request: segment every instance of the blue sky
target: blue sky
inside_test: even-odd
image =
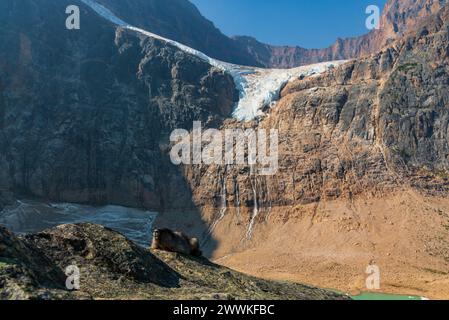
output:
[[[225,35],[247,35],[255,37],[260,41],[276,45],[297,45],[308,48],[322,48],[331,45],[338,37],[342,38],[361,35],[368,32],[365,26],[366,15],[365,11],[368,5],[378,5],[382,10],[387,0],[190,0],[198,7],[204,16],[213,22]]]

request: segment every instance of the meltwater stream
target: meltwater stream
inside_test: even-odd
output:
[[[22,200],[4,208],[0,213],[0,224],[14,232],[19,234],[34,233],[63,224],[84,223],[93,223],[105,226],[121,233],[131,240],[140,245],[145,247],[149,246],[152,235],[152,226],[157,214],[153,212],[119,206],[110,205],[101,207],[95,207],[84,205],[65,203],[45,203],[26,200]]]

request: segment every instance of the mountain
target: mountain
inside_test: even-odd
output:
[[[348,292],[365,290],[366,266],[377,265],[382,269],[383,290],[440,298],[447,297],[449,202],[448,86],[449,72],[448,5],[443,1],[389,1],[383,20],[388,27],[363,38],[340,41],[339,50],[322,59],[350,54],[362,57],[318,71],[311,68],[305,73],[289,70],[259,69],[219,64],[202,53],[160,37],[170,35],[198,49],[202,45],[194,28],[210,27],[186,1],[100,1],[127,22],[160,34],[153,35],[115,24],[79,0],[2,0],[0,6],[0,208],[23,198],[45,203],[79,203],[97,206],[112,204],[158,211],[156,225],[184,231],[201,238],[205,254],[220,263],[258,276],[303,282]],[[272,176],[255,175],[251,166],[203,165],[175,166],[170,159],[170,135],[174,129],[192,130],[193,121],[201,121],[205,129],[279,129],[279,172]],[[255,108],[262,113],[244,122],[234,118],[233,111],[250,81],[252,93],[264,98]],[[82,19],[80,30],[67,30],[65,8],[73,3],[80,6]],[[276,63],[270,50],[257,55],[269,65],[307,63],[287,56],[281,49]],[[56,231],[28,238],[34,245],[45,243]],[[182,9],[199,20],[187,29]],[[221,52],[214,51],[216,39],[211,39],[204,50],[213,57]],[[146,10],[147,4],[154,4],[157,14],[147,20],[152,13]],[[58,262],[71,258],[58,249]],[[246,38],[246,48],[255,45],[253,40]]]
[[[274,46],[262,43],[253,38],[244,36],[233,37],[258,63],[267,67],[278,68],[288,68],[325,61],[349,59],[361,57],[378,52],[386,45],[396,39],[400,38],[404,32],[413,28],[423,20],[443,7],[448,2],[445,0],[407,0],[401,1],[393,0],[389,0],[384,8],[381,19],[379,30],[374,30],[363,36],[359,37],[343,39],[339,39],[331,47],[323,49],[307,49],[299,47],[279,46]]]
[[[222,126],[222,130],[242,128],[277,129],[279,133],[279,170],[274,176],[255,175],[249,166],[187,166],[185,175],[190,181],[194,201],[202,211],[202,216],[212,227],[208,230],[214,256],[220,263],[244,272],[269,278],[308,281],[323,287],[337,288],[344,292],[363,291],[365,287],[365,269],[374,264],[382,270],[382,292],[401,293],[436,298],[448,298],[449,242],[449,204],[447,197],[449,190],[449,137],[448,133],[449,77],[449,5],[418,23],[375,54],[350,61],[323,74],[290,81],[282,90],[280,100],[267,116],[250,124],[228,121]],[[162,224],[169,224],[171,220],[168,216],[161,218]]]
[[[187,0],[173,0],[168,2],[163,0],[136,0],[130,1],[108,0],[97,1],[110,9],[121,18],[136,26],[160,35],[180,42],[205,53],[214,58],[224,61],[243,65],[273,68],[289,68],[326,61],[341,60],[356,58],[375,53],[392,41],[402,36],[405,31],[411,29],[427,17],[436,12],[448,2],[444,0],[389,0],[383,10],[379,30],[374,30],[362,36],[337,40],[331,47],[323,49],[307,49],[299,47],[281,46],[274,46],[260,42],[256,39],[246,36],[237,36],[230,38],[222,34],[210,21],[203,17],[196,7]]]
[[[97,2],[102,4],[119,17],[135,26],[149,31],[159,35],[179,42],[196,49],[214,58],[224,61],[241,65],[262,66],[236,42],[223,34],[214,25],[214,24],[202,16],[198,9],[189,0],[134,0],[130,1],[114,0],[101,0]]]
[[[180,196],[158,189],[173,173],[176,178],[176,167],[170,169],[168,156],[164,152],[170,132],[175,128],[191,128],[194,119],[209,124],[220,123],[229,115],[238,96],[231,76],[201,60],[165,43],[128,30],[119,29],[99,16],[81,2],[51,0],[44,3],[30,0],[18,1],[7,0],[0,3],[0,71],[0,168],[0,190],[56,200],[89,203],[114,203],[160,210],[168,205],[176,207],[178,201],[184,205],[189,202],[188,190],[180,191]],[[83,25],[80,30],[70,31],[65,28],[65,7],[76,2],[82,10]],[[181,190],[183,181],[173,183]],[[167,195],[166,199],[161,198],[161,194]]]
[[[404,31],[410,29],[421,20],[440,9],[446,2],[446,0],[407,0],[403,1],[389,0],[386,5],[382,14],[380,30],[375,30],[361,37],[342,39],[338,39],[335,44],[328,48],[322,49],[307,49],[299,47],[277,46],[262,43],[253,38],[245,36],[227,37],[210,21],[206,19],[192,3],[187,0],[134,0],[130,1],[110,0],[99,0],[98,2],[109,9],[120,18],[135,26],[167,38],[177,41],[202,52],[216,59],[241,65],[272,68],[289,68],[326,61],[352,59],[375,53],[390,42],[402,35]]]

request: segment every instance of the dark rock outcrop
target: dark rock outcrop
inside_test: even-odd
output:
[[[169,133],[175,128],[191,128],[193,121],[198,120],[211,125],[229,116],[237,96],[232,77],[198,59],[164,43],[130,31],[119,29],[100,17],[86,6],[82,5],[82,25],[80,30],[66,30],[65,25],[65,8],[71,1],[17,1],[7,0],[0,3],[0,138],[0,188],[21,194],[60,201],[82,202],[96,204],[113,203],[159,210],[181,201],[188,204],[188,191],[182,189],[182,181],[173,182],[177,189],[176,201],[165,195],[172,193],[161,188],[161,181],[171,181],[171,175],[176,175],[176,168],[171,168],[165,152]]]
[[[135,0],[131,1],[113,0],[98,0],[97,2],[102,4],[111,10],[118,16],[124,20],[136,26],[162,36],[182,43],[198,50],[214,58],[224,61],[242,65],[257,66],[263,66],[237,42],[223,34],[220,30],[216,28],[212,22],[203,17],[194,4],[187,0]]]
[[[65,280],[64,273],[48,258],[34,247],[29,245],[15,236],[7,230],[0,226],[0,300],[7,299],[28,299],[32,297],[49,298],[59,294],[63,288]],[[50,290],[54,290],[54,294],[50,294]]]
[[[296,284],[265,281],[244,275],[211,263],[204,259],[163,252],[153,252],[137,246],[118,233],[97,225],[87,224],[65,225],[37,234],[19,238],[0,227],[0,299],[171,299],[298,299],[302,300],[317,299],[347,299],[347,297],[329,291]],[[75,291],[66,290],[66,276],[64,272],[68,266],[76,266],[79,270],[79,289]]]

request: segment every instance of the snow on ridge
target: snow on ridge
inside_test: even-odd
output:
[[[268,106],[271,106],[278,100],[280,91],[285,84],[292,80],[323,73],[333,67],[343,64],[346,60],[333,61],[309,65],[291,69],[267,69],[252,67],[242,66],[224,62],[210,57],[202,52],[185,45],[131,25],[114,15],[110,10],[93,0],[81,0],[98,14],[109,21],[119,26],[162,41],[174,46],[187,53],[195,56],[215,67],[219,68],[232,76],[240,94],[240,99],[234,109],[233,117],[240,121],[250,121],[264,115],[263,109]]]
[[[104,18],[115,24],[119,26],[124,27],[131,26],[113,14],[110,10],[103,6],[92,0],[80,0],[84,3],[90,7],[98,14]]]
[[[93,0],[81,0],[98,14],[107,20],[118,26],[128,29],[152,38],[160,40],[166,43],[174,46],[187,53],[195,56],[207,62],[213,66],[226,70],[227,68],[226,66],[230,64],[211,58],[199,51],[175,41],[158,35],[131,25],[117,17],[114,13],[102,5]]]

